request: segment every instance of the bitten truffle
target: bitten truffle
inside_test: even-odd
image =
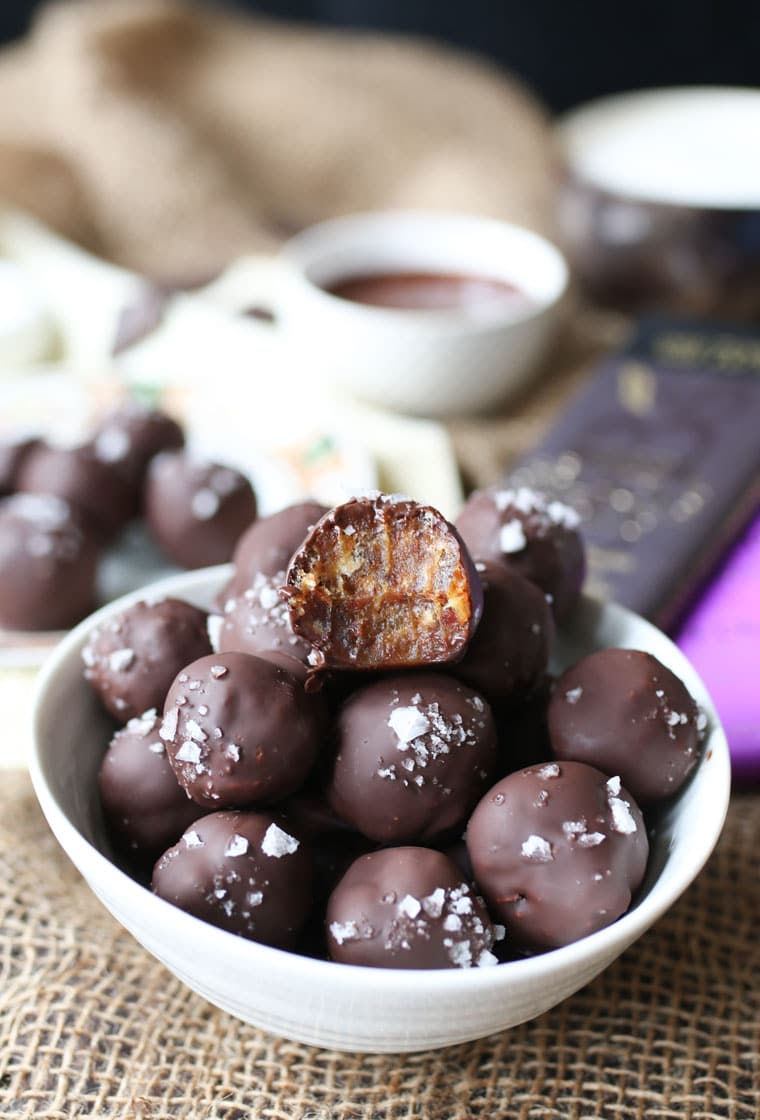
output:
[[[475,561],[506,564],[537,585],[549,596],[555,617],[560,622],[566,617],[578,599],[585,575],[585,554],[582,540],[578,532],[579,518],[575,510],[558,501],[550,500],[540,493],[524,487],[514,489],[492,489],[476,491],[469,498],[455,523]]]
[[[516,703],[530,696],[547,669],[554,629],[553,619],[544,594],[527,579],[501,565],[483,564],[479,572],[484,592],[483,616],[461,662],[452,667],[452,672],[495,704]]]
[[[191,569],[222,563],[230,559],[238,539],[256,516],[256,499],[249,481],[238,471],[220,464],[197,459],[182,451],[162,453],[153,459],[148,470],[144,493],[145,515],[151,533],[166,556],[180,566]]]
[[[182,833],[202,812],[178,784],[158,732],[161,720],[153,709],[131,720],[113,736],[100,768],[99,789],[105,820],[114,845],[139,864],[151,867],[159,855],[178,840]]]
[[[64,629],[76,623],[94,607],[98,545],[92,532],[82,524],[68,503],[51,495],[17,494],[0,501],[0,625],[9,629],[33,631]]]
[[[507,936],[528,949],[545,950],[568,944],[611,924],[627,910],[645,872],[649,847],[641,811],[616,775],[612,777],[580,762],[551,762],[519,771],[499,781],[480,801],[467,826],[466,843],[476,880],[492,911],[506,926]]]
[[[704,720],[685,685],[650,653],[626,649],[602,649],[583,658],[560,676],[548,710],[549,733],[556,758],[588,763],[609,774],[619,774],[626,787],[642,805],[676,794],[698,761],[701,731]]]
[[[164,599],[156,601],[136,603],[111,620],[93,630],[82,652],[85,669],[84,674],[108,711],[121,721],[139,716],[152,707],[161,712],[170,683],[183,666],[210,652],[211,648],[207,633],[205,612],[181,600]]]
[[[488,704],[473,690],[452,678],[435,673],[387,677],[352,694],[340,710],[337,720],[337,751],[327,793],[333,809],[362,834],[376,842],[390,844],[433,841],[453,835],[463,823],[494,775],[497,751],[494,721]]]
[[[329,953],[334,960],[349,964],[391,968],[466,968],[496,965],[499,961],[491,951],[495,941],[504,934],[503,928],[493,926],[484,902],[463,878],[459,868],[443,853],[422,847],[399,847],[366,854],[356,859],[335,888],[328,902],[326,922]]]
[[[335,508],[320,520],[293,557],[287,573],[286,588],[293,630],[318,651],[326,668],[395,669],[456,661],[461,657],[481,618],[482,590],[474,565],[456,530],[436,510],[404,498],[382,495],[372,498],[354,499]]]
[[[241,652],[216,653],[189,664],[180,672],[168,691],[160,734],[179,782],[199,805],[223,808],[271,803],[287,797],[302,786],[316,759],[325,721],[322,696],[305,691],[303,680],[280,664]]]
[[[156,894],[188,913],[242,937],[280,948],[292,948],[308,916],[312,900],[312,859],[308,844],[283,817],[264,812],[230,812],[213,813],[202,817],[187,829],[177,844],[164,853],[154,868],[152,887]]]

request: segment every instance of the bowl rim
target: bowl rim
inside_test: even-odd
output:
[[[527,226],[490,216],[466,211],[420,209],[362,211],[322,220],[295,234],[280,249],[280,259],[288,270],[291,282],[295,282],[323,307],[341,310],[367,325],[386,326],[390,328],[422,330],[432,335],[481,335],[504,331],[537,321],[555,311],[567,297],[570,286],[570,268],[562,251],[552,240]],[[546,262],[546,267],[554,273],[553,293],[544,298],[533,297],[508,309],[505,313],[482,319],[469,317],[455,310],[392,308],[352,302],[325,289],[311,277],[311,255],[324,239],[334,235],[338,239],[355,228],[359,244],[363,233],[412,224],[434,229],[455,226],[510,240]],[[479,273],[473,264],[472,275],[492,275],[484,267]],[[519,274],[515,273],[513,282],[520,286]],[[399,263],[397,272],[406,271]]]
[[[119,868],[78,830],[55,797],[45,777],[41,749],[41,726],[49,689],[65,665],[78,654],[92,628],[141,599],[199,593],[217,588],[232,570],[229,564],[166,577],[109,603],[78,624],[53,651],[39,675],[33,701],[33,741],[28,763],[34,790],[52,833],[88,883],[109,881],[131,917],[137,915],[130,928],[164,929],[171,924],[187,943],[203,942],[206,951],[213,950],[252,974],[261,969],[287,971],[292,981],[327,982],[346,993],[385,991],[395,982],[415,998],[434,997],[446,990],[477,994],[483,988],[508,988],[513,977],[525,982],[555,971],[559,974],[626,949],[670,908],[699,874],[717,843],[727,814],[730,791],[730,763],[726,736],[706,688],[684,654],[651,623],[618,604],[583,595],[586,606],[646,628],[665,641],[700,687],[699,704],[708,714],[710,733],[703,746],[703,755],[711,752],[713,814],[698,831],[691,860],[673,882],[662,884],[662,871],[642,900],[611,925],[560,948],[486,968],[454,969],[391,969],[352,965],[314,958],[248,940],[198,919],[160,898]]]

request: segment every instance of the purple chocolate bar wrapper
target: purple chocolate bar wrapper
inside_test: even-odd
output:
[[[723,568],[686,621],[677,637],[677,643],[699,672],[712,696],[728,737],[734,775],[740,781],[760,780],[760,684],[758,678],[760,659],[760,518],[757,518],[743,539],[735,546]]]

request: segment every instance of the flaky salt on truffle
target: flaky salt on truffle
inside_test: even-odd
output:
[[[370,853],[357,858],[334,889],[328,903],[326,921],[328,947],[332,959],[342,963],[387,968],[464,968],[493,966],[499,963],[492,948],[504,935],[504,928],[493,924],[482,899],[462,875],[455,863],[441,852],[422,847],[400,847]]]
[[[560,621],[566,617],[578,599],[585,575],[585,552],[578,530],[580,518],[573,508],[526,487],[494,488],[476,491],[469,498],[456,521],[456,525],[475,560],[507,565],[537,585],[548,596],[556,618]]]
[[[285,818],[265,812],[243,812],[229,811],[209,814],[195,821],[184,833],[180,840],[159,859],[153,871],[152,889],[158,895],[188,913],[245,938],[281,948],[292,948],[308,916],[312,901],[313,872],[310,845]]]

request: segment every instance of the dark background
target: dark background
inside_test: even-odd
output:
[[[390,30],[427,35],[488,56],[522,76],[553,110],[561,110],[605,93],[650,86],[706,83],[760,85],[760,0],[641,0],[627,3],[623,0],[247,0],[236,0],[235,7],[282,18],[329,25]],[[0,40],[8,40],[24,33],[39,0],[0,0]]]

